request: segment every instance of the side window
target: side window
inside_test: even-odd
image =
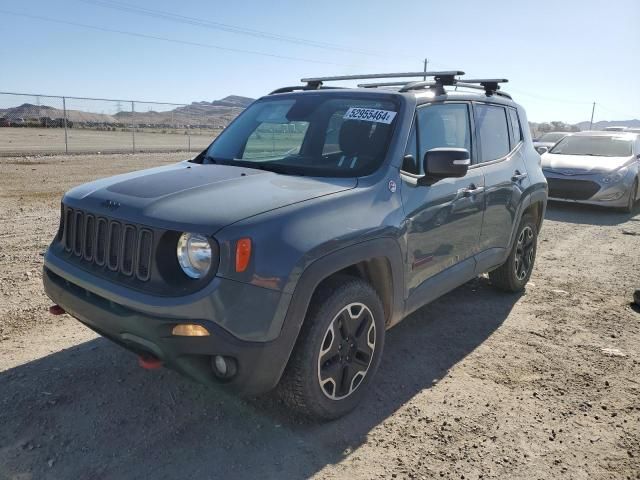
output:
[[[403,161],[402,170],[409,173],[416,174],[420,174],[420,167],[419,169],[420,162],[418,156],[417,140],[416,129],[416,125],[414,121],[411,131],[405,152],[405,157]],[[406,158],[409,156],[411,156],[413,160]]]
[[[510,149],[507,119],[505,108],[498,106],[482,104],[477,104],[475,107],[475,119],[477,131],[480,141],[482,153],[481,156],[481,162],[485,162],[498,159],[508,154]]]
[[[517,111],[512,108],[508,108],[508,111],[510,120],[512,136],[512,141],[511,148],[513,149],[517,144],[523,140],[522,130]]]
[[[431,149],[441,147],[466,148],[471,154],[471,136],[469,108],[467,104],[450,103],[452,104],[434,104],[419,109],[417,114],[418,126],[418,140],[419,148],[418,165],[421,166],[425,153]]]

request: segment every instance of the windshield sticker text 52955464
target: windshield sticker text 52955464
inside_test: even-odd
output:
[[[388,124],[392,122],[397,112],[370,108],[350,107],[344,115],[344,120],[361,120],[374,122]]]

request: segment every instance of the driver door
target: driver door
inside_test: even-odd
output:
[[[428,186],[413,185],[409,182],[403,182],[402,193],[407,219],[407,283],[409,297],[426,281],[451,267],[460,266],[460,275],[465,276],[468,270],[472,275],[475,263],[473,257],[477,250],[481,230],[484,207],[484,177],[481,169],[471,167],[463,178],[446,178]],[[422,159],[428,150],[438,147],[455,147],[468,149],[474,159],[471,108],[466,102],[454,102],[423,106],[418,108],[413,132],[406,152],[415,159]],[[412,166],[405,162],[404,170],[414,169],[413,175],[423,174],[422,161],[415,161]]]

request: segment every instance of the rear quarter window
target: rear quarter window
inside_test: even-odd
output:
[[[512,108],[508,108],[508,113],[509,117],[512,136],[511,148],[513,149],[519,143],[523,140],[522,130],[518,115],[517,110]]]

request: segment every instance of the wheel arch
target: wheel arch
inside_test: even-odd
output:
[[[528,214],[532,214],[536,220],[536,226],[539,233],[541,230],[546,209],[548,193],[547,195],[546,183],[543,188],[538,188],[526,194],[520,205],[518,215],[516,216],[516,220],[511,227],[511,232],[508,251],[510,251],[513,246],[518,227],[523,217]]]
[[[295,287],[285,319],[281,336],[286,350],[286,361],[282,367],[282,372],[289,361],[313,297],[322,283],[329,281],[339,275],[347,274],[369,282],[381,298],[385,312],[385,324],[389,325],[399,321],[404,311],[404,267],[400,246],[394,238],[385,237],[359,243],[333,252],[314,261],[303,271]]]

